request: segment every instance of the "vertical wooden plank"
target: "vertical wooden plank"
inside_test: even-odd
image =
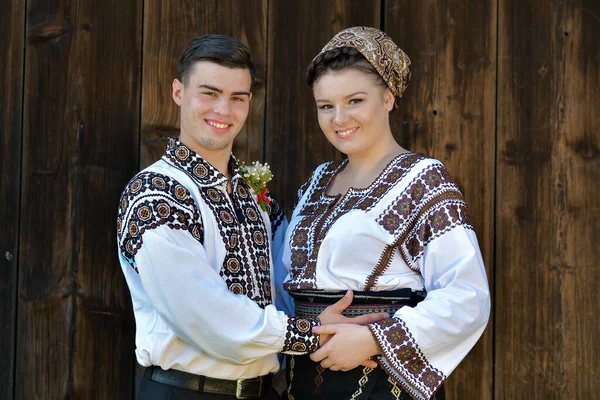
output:
[[[116,206],[121,190],[137,166],[139,119],[139,84],[141,25],[141,0],[123,3],[113,0],[104,2],[63,0],[51,2],[30,0],[28,4],[25,97],[24,149],[20,259],[16,399],[79,398],[93,399],[124,398],[124,393],[132,393],[133,328],[131,322],[129,296],[118,264],[116,252]]]
[[[21,160],[23,66],[23,51],[25,15],[25,0],[15,0],[0,3],[0,15],[4,16],[0,29],[0,35],[3,39],[0,45],[0,54],[4,55],[0,67],[0,80],[3,84],[0,90],[0,130],[2,134],[0,141],[0,157],[2,164],[0,171],[0,219],[2,227],[0,231],[0,354],[4,354],[2,366],[0,370],[0,398],[9,400],[13,397],[16,318],[16,303],[19,201]]]
[[[327,140],[321,131],[317,121],[316,108],[313,96],[306,82],[305,73],[308,65],[335,33],[347,27],[365,25],[380,28],[380,0],[339,0],[331,1],[309,0],[291,2],[280,0],[271,0],[269,4],[268,55],[266,133],[266,161],[272,165],[274,179],[270,188],[289,215],[296,200],[296,193],[299,187],[319,164],[335,159],[339,159],[341,155]]]
[[[242,2],[233,0],[213,0],[200,2],[188,0],[178,0],[166,2],[155,0],[149,0],[145,2],[142,99],[142,167],[146,167],[158,159],[164,153],[167,136],[179,136],[179,109],[172,99],[171,95],[173,79],[177,77],[177,67],[181,53],[191,39],[205,33],[219,33],[234,37],[249,46],[257,71],[249,115],[244,128],[239,133],[234,145],[234,152],[239,159],[248,162],[262,159],[264,99],[265,95],[266,46],[266,8],[267,0],[251,0]]]
[[[77,105],[79,159],[75,166],[78,177],[74,182],[78,224],[76,281],[77,299],[76,330],[72,363],[73,397],[85,399],[123,399],[133,392],[133,372],[131,368],[134,357],[134,322],[132,316],[130,295],[118,263],[116,240],[116,209],[122,189],[137,169],[139,148],[140,92],[142,1],[105,0],[80,2],[76,20],[82,32],[74,37],[73,47],[76,51],[71,61],[75,75],[82,78],[83,85],[71,85],[72,103]]]
[[[496,0],[433,1],[387,0],[385,4],[385,30],[411,58],[412,80],[397,111],[392,114],[392,129],[398,140],[405,148],[439,159],[447,166],[457,181],[467,201],[482,252],[491,289],[493,286],[494,204],[495,142],[494,133],[495,125],[496,31],[497,9]],[[486,331],[475,347],[449,378],[445,386],[448,399],[492,399],[493,335],[492,317]]]
[[[18,292],[18,325],[16,375],[21,378],[15,382],[15,399],[43,398],[65,398],[68,391],[71,350],[72,309],[74,301],[74,273],[70,249],[73,245],[72,218],[71,156],[73,149],[73,122],[64,120],[63,114],[68,113],[65,89],[68,85],[68,62],[72,35],[69,21],[65,14],[69,12],[66,4],[56,2],[44,5],[39,1],[29,1],[28,6],[24,106],[22,186]]]
[[[497,277],[495,399],[526,398],[598,398],[600,356],[597,341],[600,331],[597,316],[600,309],[598,262],[600,251],[596,238],[600,235],[599,183],[600,179],[600,111],[597,105],[600,86],[600,2],[590,0],[545,2],[540,0],[529,2],[507,0],[500,3],[499,17],[498,128],[498,150]]]

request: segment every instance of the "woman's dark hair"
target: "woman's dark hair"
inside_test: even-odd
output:
[[[225,35],[215,34],[206,34],[193,39],[184,50],[180,58],[178,69],[178,78],[184,85],[188,85],[189,76],[196,62],[201,61],[209,61],[229,68],[238,69],[248,69],[251,75],[251,81],[254,82],[255,68],[248,47],[236,39]]]
[[[340,47],[325,52],[319,55],[309,64],[306,75],[307,81],[312,91],[315,82],[324,74],[329,71],[337,71],[349,68],[357,69],[373,77],[376,83],[386,88],[389,87],[372,64],[354,47]]]

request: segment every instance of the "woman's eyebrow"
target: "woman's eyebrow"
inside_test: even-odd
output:
[[[359,94],[362,94],[367,95],[368,93],[363,91],[360,91],[349,94],[343,98],[349,98],[355,96]],[[317,99],[316,102],[322,102],[327,101],[329,100],[323,99]]]

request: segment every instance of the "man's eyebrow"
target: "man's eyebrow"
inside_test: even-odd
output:
[[[220,89],[209,85],[203,84],[201,85],[199,85],[198,88],[203,88],[214,91],[218,93],[222,93],[224,92]],[[232,95],[239,96],[241,95],[250,96],[250,92],[243,91],[239,91],[237,92],[233,92]]]
[[[220,89],[209,85],[202,84],[197,87],[199,88],[204,88],[220,93],[224,92]]]

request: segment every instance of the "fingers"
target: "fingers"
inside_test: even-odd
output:
[[[386,312],[382,312],[384,313],[379,313],[367,314],[355,317],[349,319],[349,322],[352,323],[362,325],[366,325],[386,319],[390,318],[390,315]]]
[[[326,357],[320,363],[321,367],[331,369],[329,370],[336,371],[347,371],[352,369],[354,368],[349,366],[347,367],[341,367],[335,364],[330,358]],[[379,366],[378,365],[374,360],[373,360],[366,360],[359,365],[361,366],[368,367],[373,369]]]
[[[313,327],[313,332],[320,335],[332,335],[336,333],[337,333],[337,329],[336,325],[320,325],[322,326],[317,326]]]
[[[353,292],[349,289],[344,296],[339,300],[336,303],[326,308],[330,308],[338,313],[340,313],[344,310],[349,306],[351,305],[353,298]]]
[[[359,365],[365,366],[363,367],[376,368],[378,366],[377,362],[373,360],[367,360],[363,362]]]
[[[334,371],[338,371],[341,369],[336,365],[332,365],[328,368],[331,370]],[[321,366],[323,366],[322,364],[324,363],[322,361]],[[325,368],[324,366],[323,368]]]
[[[332,337],[332,335],[320,334],[319,337],[319,347],[323,347]]]
[[[325,348],[321,348],[314,352],[310,354],[310,356],[311,360],[315,362],[319,362],[327,358],[328,354],[328,350],[326,346]]]

